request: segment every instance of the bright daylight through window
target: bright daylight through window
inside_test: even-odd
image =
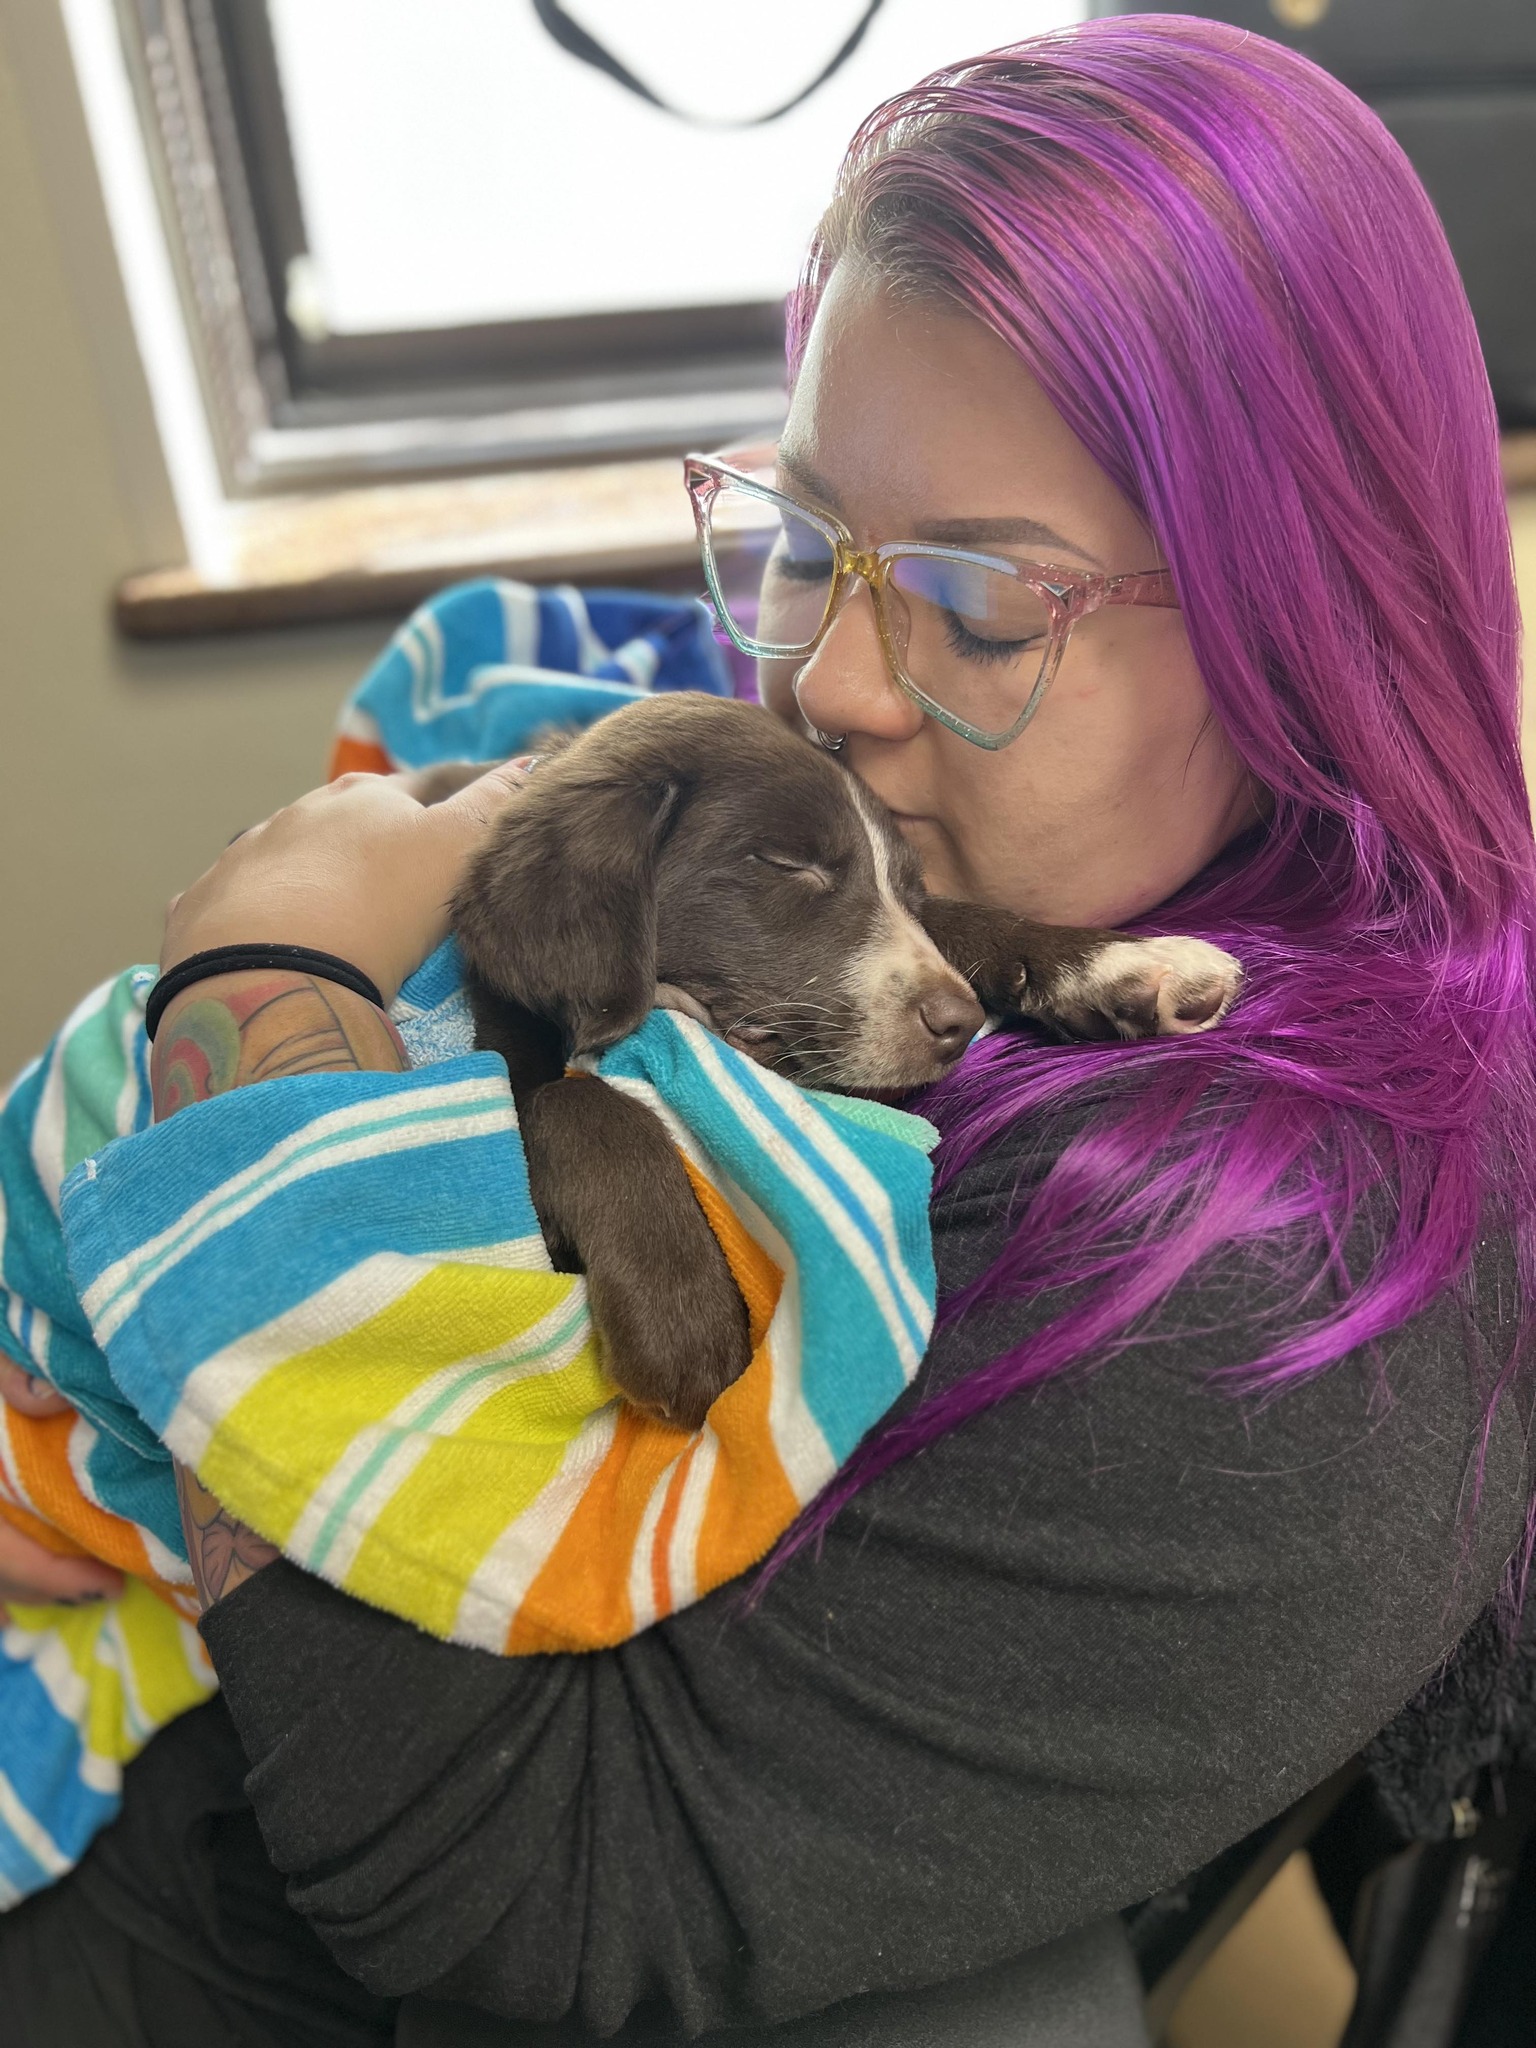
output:
[[[226,478],[235,494],[381,475],[674,450],[772,429],[782,409],[782,305],[850,134],[878,101],[943,63],[1081,16],[1077,0],[633,0],[447,0],[426,10],[418,0],[118,0],[137,30],[138,101],[158,151],[164,208],[178,243]]]
[[[1082,15],[1068,0],[888,0],[853,57],[807,102],[771,125],[736,130],[695,126],[669,117],[573,59],[546,35],[527,0],[455,0],[433,9],[429,36],[418,0],[269,0],[313,260],[312,312],[336,333],[425,328],[553,315],[780,300],[790,284],[853,127],[877,101],[941,63]],[[747,120],[788,98],[813,77],[863,12],[865,0],[582,0],[569,11],[634,73],[675,105],[703,119]]]

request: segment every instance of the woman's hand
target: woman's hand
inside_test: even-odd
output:
[[[0,1520],[0,1615],[8,1619],[7,1604],[77,1603],[113,1597],[122,1592],[122,1575],[114,1569],[91,1558],[58,1556]],[[44,1382],[27,1374],[9,1359],[0,1359],[0,1398],[20,1413],[36,1417],[68,1412],[71,1404]]]
[[[389,1004],[404,980],[447,935],[450,904],[468,862],[489,826],[526,777],[526,770],[505,763],[490,770],[441,803],[425,805],[417,797],[431,776],[351,774],[308,794],[237,838],[206,873],[168,907],[161,969],[205,949],[232,944],[277,943],[305,946],[338,955],[370,975]]]

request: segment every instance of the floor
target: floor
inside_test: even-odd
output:
[[[1296,1856],[1280,1872],[1190,1986],[1168,2026],[1165,2048],[1336,2048],[1354,1998],[1353,1970],[1319,1898],[1305,1857]],[[1536,643],[1536,489],[1511,497],[1511,516],[1518,576],[1526,616]],[[1526,755],[1536,782],[1536,667],[1534,663],[1524,722]]]

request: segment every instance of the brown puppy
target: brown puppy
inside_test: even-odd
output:
[[[1242,980],[1236,963],[1213,947],[1189,939],[1128,940],[1112,932],[1041,926],[992,909],[925,896],[917,860],[880,802],[852,775],[756,706],[685,693],[648,699],[610,716],[545,761],[492,829],[454,904],[454,928],[466,963],[479,1043],[507,1058],[525,1144],[532,1197],[557,1268],[584,1272],[610,1375],[635,1403],[689,1428],[749,1361],[744,1306],[665,1129],[645,1108],[590,1077],[567,1077],[567,1058],[614,1044],[659,1004],[684,1010],[765,1066],[810,1085],[885,1092],[917,1088],[949,1072],[989,1012],[1033,1019],[1065,1035],[1131,1037],[1206,1029],[1226,1012]]]

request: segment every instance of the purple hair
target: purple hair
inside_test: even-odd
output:
[[[940,1188],[1016,1121],[1040,1132],[1042,1174],[1020,1187],[1013,1238],[983,1278],[941,1306],[941,1326],[997,1300],[1070,1304],[1015,1348],[875,1433],[789,1534],[769,1569],[810,1540],[872,1477],[1008,1394],[1129,1347],[1176,1284],[1233,1248],[1282,1281],[1292,1307],[1260,1336],[1234,1384],[1274,1391],[1382,1337],[1470,1275],[1474,1244],[1489,1228],[1513,1233],[1524,1283],[1536,1276],[1536,1012],[1533,947],[1536,864],[1518,742],[1518,616],[1493,408],[1472,319],[1439,223],[1407,160],[1374,115],[1317,67],[1261,37],[1179,16],[1099,20],[941,71],[877,109],[856,134],[791,308],[791,362],[797,364],[827,276],[845,254],[867,262],[895,290],[972,314],[1014,349],[1082,443],[1149,523],[1175,576],[1192,649],[1230,745],[1274,800],[1265,828],[1158,911],[1154,926],[1207,936],[1243,960],[1247,990],[1232,1016],[1211,1035],[1132,1046],[1046,1046],[1012,1033],[982,1042],[924,1106],[941,1126]],[[1487,1371],[1489,1409],[1516,1368],[1523,1342]],[[1074,1118],[1064,1151],[1050,1131],[1063,1111]]]

